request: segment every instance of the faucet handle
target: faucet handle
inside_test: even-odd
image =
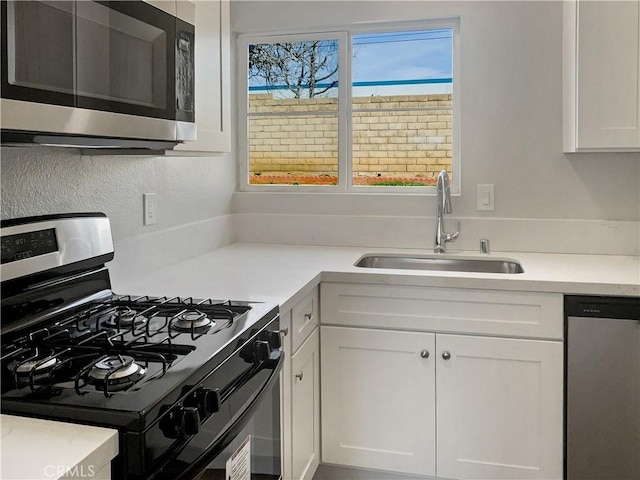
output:
[[[455,242],[459,235],[460,231],[460,220],[456,221],[456,228],[455,232],[451,233],[446,233],[445,236],[445,241],[448,242]]]
[[[455,231],[451,234],[454,236],[454,240],[458,238],[460,231],[460,220],[457,220],[455,225]]]

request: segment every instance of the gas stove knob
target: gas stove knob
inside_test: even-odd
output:
[[[160,422],[159,426],[166,438],[176,439],[182,436],[187,436],[194,435],[199,432],[200,418],[197,407],[178,406],[173,408],[169,412],[164,415]],[[167,411],[170,407],[166,406],[161,411]]]
[[[268,334],[268,341],[272,349],[277,349],[281,348],[282,344],[281,337],[281,332],[279,331],[269,331]]]
[[[219,389],[214,390],[210,389],[203,388],[197,391],[197,397],[198,405],[205,414],[206,415],[211,415],[217,413],[220,409],[221,401],[220,396]]]
[[[254,343],[254,358],[257,363],[267,362],[270,358],[271,351],[271,347],[268,341],[258,340]]]
[[[182,407],[180,410],[180,427],[182,432],[185,436],[189,436],[194,435],[198,433],[200,428],[200,418],[198,408],[194,407]]]

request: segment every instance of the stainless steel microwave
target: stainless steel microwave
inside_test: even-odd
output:
[[[1,1],[2,31],[2,52],[1,117],[2,143],[34,143],[90,147],[169,148],[182,141],[195,139],[194,58],[195,4],[185,1],[21,1]]]

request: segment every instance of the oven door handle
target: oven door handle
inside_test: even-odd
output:
[[[181,465],[181,471],[178,473],[169,468],[165,472],[161,472],[157,478],[162,478],[180,480],[192,479],[197,477],[232,441],[250,421],[265,395],[269,393],[273,388],[278,379],[284,363],[285,353],[281,351],[278,359],[269,378],[265,383],[259,393],[233,424],[230,425],[214,444],[209,447],[198,459],[187,466]],[[281,394],[277,391],[277,395]]]
[[[253,365],[247,369],[241,374],[220,390],[220,404],[226,402],[228,398],[232,396],[237,390],[241,388],[247,383],[256,375],[265,369],[277,368],[277,362],[279,362],[283,354],[282,350],[278,350],[278,354],[276,358],[271,358],[268,360]],[[274,367],[274,362],[276,366]]]

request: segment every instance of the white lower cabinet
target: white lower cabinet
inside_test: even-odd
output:
[[[293,479],[311,480],[318,466],[320,458],[320,398],[319,391],[320,387],[319,338],[319,330],[317,327],[292,358],[291,416],[292,420],[292,441],[291,470]]]
[[[323,462],[336,464],[458,479],[561,479],[562,473],[562,344],[558,342],[322,326],[322,416]]]
[[[560,342],[436,334],[437,472],[438,477],[468,479],[562,479],[562,384],[562,368],[563,350]]]
[[[515,479],[558,480],[562,479],[563,425],[563,384],[562,295],[539,293],[490,291],[323,283],[321,294],[322,323],[321,336],[322,461],[333,464],[455,479]]]
[[[312,480],[320,461],[320,382],[318,289],[316,286],[289,310],[281,312],[280,327],[288,332],[284,338],[283,349],[286,357],[281,376],[282,386],[282,430],[283,434],[282,445],[282,479],[287,480]]]
[[[322,327],[321,349],[322,367],[322,442],[323,462],[415,474],[435,475],[435,364],[434,359],[435,335],[430,333],[403,332],[335,327]]]

